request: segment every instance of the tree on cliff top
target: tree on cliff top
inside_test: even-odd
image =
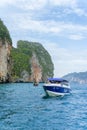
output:
[[[4,24],[2,20],[0,18],[0,39],[4,41],[6,40],[10,43],[8,44],[12,44],[12,42],[9,32],[7,28]]]

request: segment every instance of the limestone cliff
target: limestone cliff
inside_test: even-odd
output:
[[[38,59],[36,56],[37,55],[33,53],[31,59],[31,81],[35,82],[33,83],[37,85],[41,80],[42,78],[42,69]]]
[[[10,36],[8,31],[6,27],[0,19],[0,82],[10,82],[11,78],[11,56],[10,58],[11,44],[12,44]]]
[[[16,81],[21,82],[19,81],[26,82],[33,81],[35,82],[44,81],[48,78],[46,77],[53,77],[54,67],[53,63],[52,62],[51,58],[49,54],[43,46],[39,43],[24,41],[18,41],[17,46],[17,48],[13,48],[11,53],[13,62],[12,76],[14,81]]]

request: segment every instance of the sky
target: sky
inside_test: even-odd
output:
[[[17,45],[17,41],[20,40],[24,40],[41,43],[51,56],[54,66],[54,76],[56,77],[60,77],[69,73],[76,72],[82,72],[87,71],[87,20],[87,1],[85,0],[0,0],[0,17],[1,19],[7,27],[10,33],[12,39],[13,45],[15,48]]]

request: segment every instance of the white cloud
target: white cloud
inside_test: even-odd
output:
[[[37,10],[41,9],[46,5],[47,1],[45,0],[0,0],[0,5],[1,7],[9,5],[13,5],[24,10],[34,10],[39,9]]]
[[[46,6],[47,1],[45,0],[18,0],[19,3],[21,3],[20,6],[18,5],[15,6],[19,6],[19,8],[22,8],[24,10],[36,10],[37,9],[38,10],[44,8],[45,4]]]
[[[74,13],[75,13],[79,16],[87,16],[86,12],[82,9],[78,8],[74,8]]]
[[[87,14],[84,9],[79,7],[79,1],[77,0],[48,0],[50,1],[50,5],[54,7],[56,6],[61,7],[63,7],[64,13],[65,14],[70,14],[74,13],[79,16],[87,16]]]
[[[87,25],[84,26],[79,24],[69,23],[61,22],[53,20],[44,20],[46,21],[41,20],[37,20],[32,18],[32,15],[28,14],[22,14],[18,13],[20,14],[13,14],[15,15],[11,16],[11,20],[9,17],[8,20],[9,18],[12,22],[8,25],[10,26],[8,26],[12,36],[12,39],[14,39],[14,36],[17,40],[19,36],[19,40],[21,38],[26,39],[24,38],[30,37],[29,34],[29,33],[33,34],[33,33],[37,34],[38,38],[44,37],[45,34],[46,38],[46,39],[52,36],[55,40],[55,37],[58,41],[59,38],[66,39],[64,38],[71,40],[80,40],[78,41],[85,39],[86,39],[87,35]],[[61,50],[61,52],[64,52],[64,50]],[[15,32],[15,37],[14,35]],[[56,53],[55,50],[54,52]],[[63,43],[63,40],[62,41]],[[63,56],[63,53],[62,54]]]
[[[76,0],[50,0],[51,5],[58,6],[70,7],[68,8],[72,7],[76,7],[77,3]]]
[[[12,6],[19,8],[17,9],[22,9],[24,11],[32,11],[37,12],[35,11],[39,10],[41,14],[44,10],[45,12],[47,8],[48,10],[48,8],[51,9],[50,7],[56,7],[54,6],[58,7],[56,6],[61,7],[63,7],[63,10],[65,10],[64,13],[67,14],[74,13],[78,15],[79,16],[87,16],[87,13],[83,10],[85,9],[80,8],[79,5],[79,4],[77,0],[1,0],[0,3],[0,7],[6,6],[9,5],[7,6],[11,5],[10,6],[14,5]]]
[[[72,33],[72,31],[76,32],[81,31],[86,31],[87,29],[87,25],[83,26],[85,25],[76,24],[70,23],[66,23],[62,22],[64,23],[60,23],[63,29],[66,29],[70,31],[70,29]]]
[[[0,7],[6,6],[10,4],[14,4],[16,2],[13,0],[0,0]]]
[[[81,40],[85,38],[85,37],[79,34],[77,35],[78,34],[74,35],[76,34],[73,35],[73,34],[69,36],[71,38],[69,39],[76,40]]]
[[[57,39],[60,37],[62,38],[66,38],[70,40],[70,39],[73,40],[82,40],[86,38],[87,36],[87,25],[83,25],[67,22],[61,22],[54,20],[48,20],[42,21],[44,20],[39,20],[33,19],[32,14],[25,13],[21,14],[20,13],[18,14],[14,14],[12,17],[11,15],[11,20],[10,17],[7,18],[10,19],[12,22],[9,24],[10,31],[11,32],[20,33],[20,31],[24,34],[22,34],[23,36],[26,32],[37,33],[38,36],[40,33],[40,36],[45,34],[46,35],[52,36]],[[10,28],[11,27],[12,25],[12,28]]]
[[[65,6],[71,7],[75,7],[76,5],[76,0],[71,1],[73,0],[14,0],[16,1],[12,0],[1,0],[0,3],[0,5],[13,4],[16,6],[18,6],[20,8],[21,7],[23,9],[32,9],[30,10],[42,8],[46,5],[49,6],[51,5],[52,6],[62,6],[67,7]]]
[[[25,16],[19,16],[19,14],[16,18],[14,15],[14,19],[18,19],[17,21],[15,20],[15,22],[18,22],[14,24],[18,26],[16,27],[17,29],[28,30],[35,32],[41,33],[45,33],[54,34],[56,36],[63,36],[70,39],[77,40],[81,40],[85,38],[86,37],[87,37],[86,33],[87,31],[87,25],[83,26],[84,25],[70,23],[58,22],[50,20],[40,21],[42,20],[34,20],[30,17],[32,16],[29,16],[25,18]]]
[[[14,21],[17,29],[28,30],[29,30],[40,33],[42,32],[43,33],[50,33],[57,34],[61,32],[62,31],[60,27],[58,27],[58,23],[53,21],[48,21],[34,20],[31,18],[31,16],[26,17],[26,20],[25,17],[26,16],[21,15],[23,16],[19,15],[15,15],[17,16],[13,16]],[[18,19],[17,21],[15,20]]]
[[[54,6],[65,6],[72,7],[76,6],[76,2],[77,4],[76,0],[71,1],[73,0],[1,0],[0,3],[1,7],[3,5],[9,4],[13,4],[17,6],[19,6],[19,8],[22,7],[26,7],[23,9],[33,9],[38,8],[36,9],[41,8],[42,8],[46,5],[51,6],[49,5]]]

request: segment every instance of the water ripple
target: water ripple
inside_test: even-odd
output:
[[[76,85],[72,85],[72,94],[68,96],[63,97],[59,97],[51,98],[43,97],[44,93],[44,91],[42,87],[43,84],[41,84],[37,87],[36,88],[30,83],[16,83],[12,84],[5,84],[1,85],[0,83],[0,130],[86,130],[87,128],[87,107],[87,103],[86,98],[87,100],[87,95],[86,91],[87,89],[87,85],[83,86]]]

